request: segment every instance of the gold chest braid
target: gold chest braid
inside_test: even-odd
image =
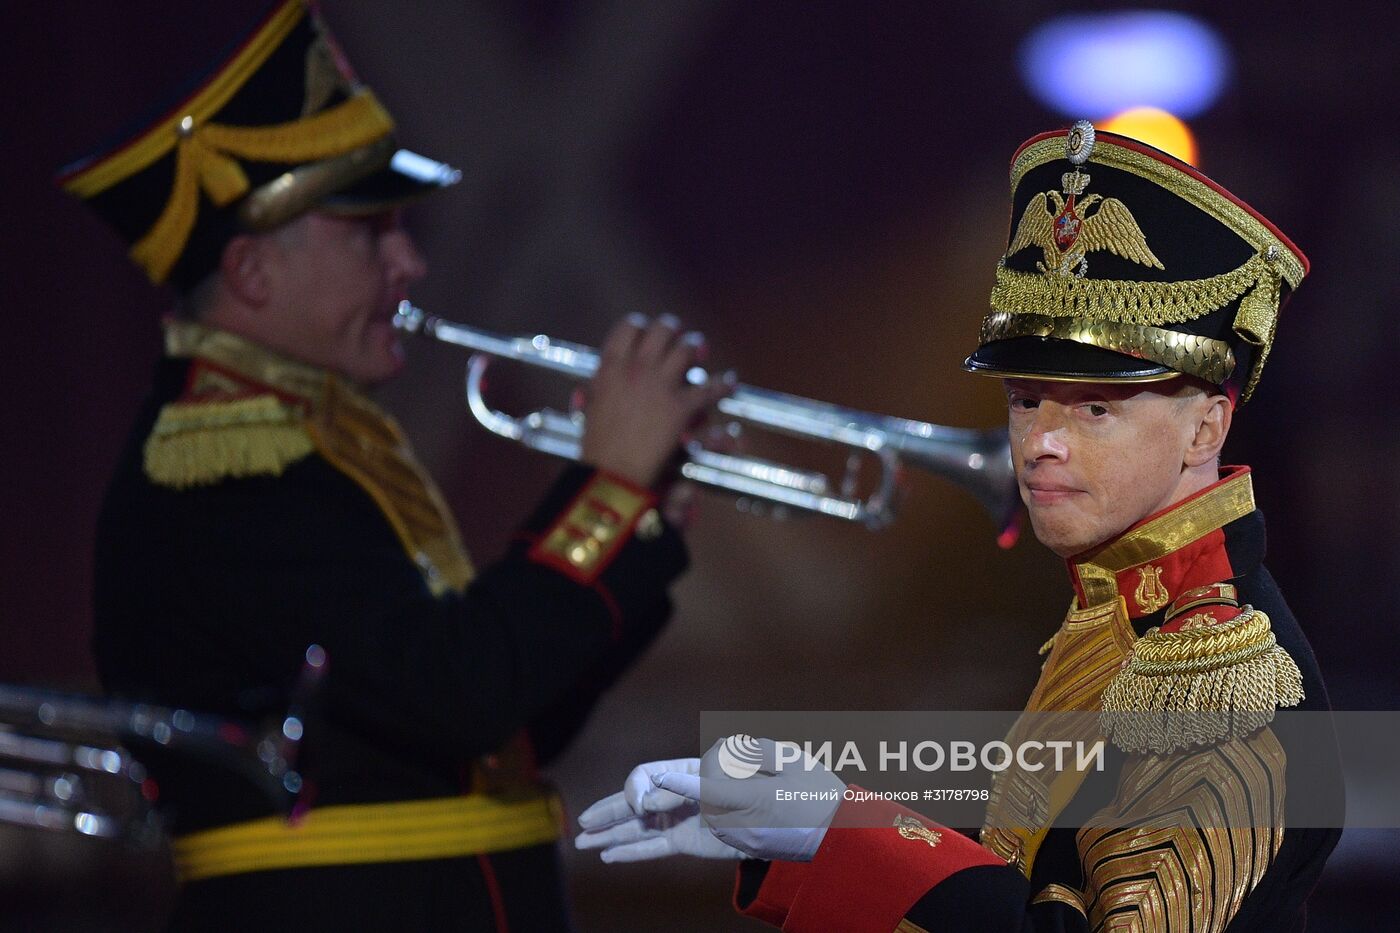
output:
[[[462,545],[456,525],[439,490],[417,460],[395,421],[371,402],[334,380],[329,381],[321,416],[307,422],[308,430],[318,453],[355,482],[373,498],[436,595],[448,590],[463,591],[475,573]]]
[[[1102,695],[1130,655],[1135,637],[1123,598],[1083,610],[1072,608],[1050,646],[1049,655],[1022,718],[1016,724],[1007,740],[1013,748],[1032,736],[1043,743],[1050,739],[1091,744],[1099,738],[1095,718],[1086,715],[1048,716],[1054,713],[1090,713],[1098,710]],[[1017,768],[1001,774],[993,789],[980,841],[991,850],[1019,868],[1029,877],[1036,853],[1055,818],[1071,800],[1088,774],[1075,769],[1059,771],[1048,768],[1035,771]]]
[[[163,407],[144,448],[145,472],[152,482],[179,490],[240,477],[281,475],[287,467],[315,451],[369,494],[434,593],[463,590],[475,575],[450,510],[391,416],[350,386],[326,372],[279,357],[235,335],[184,321],[167,325],[167,353],[192,359],[186,390],[178,400]]]

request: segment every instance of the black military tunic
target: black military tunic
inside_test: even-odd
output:
[[[666,589],[687,564],[682,539],[659,518],[652,493],[582,466],[570,467],[546,496],[502,560],[476,574],[462,551],[451,517],[393,422],[353,388],[326,373],[279,358],[231,335],[178,322],[170,327],[153,394],[138,419],[101,511],[96,558],[96,656],[104,685],[115,694],[245,719],[281,714],[310,644],[322,645],[329,658],[323,689],[307,725],[304,761],[310,812],[292,829],[273,816],[273,806],[221,769],[196,762],[156,759],[152,764],[173,823],[177,862],[185,880],[174,924],[183,929],[332,929],[533,930],[568,926],[555,851],[559,805],[534,772],[567,745],[599,696],[651,641],[671,612]]]
[[[1019,803],[1038,796],[1031,782],[1017,788],[1011,772],[999,776],[980,843],[884,800],[844,803],[811,863],[745,862],[738,873],[736,907],[790,931],[966,931],[970,933],[1081,933],[1126,930],[1160,933],[1268,933],[1303,929],[1305,902],[1341,832],[1319,826],[1326,813],[1341,818],[1341,785],[1334,745],[1318,744],[1316,730],[1296,741],[1285,722],[1221,734],[1217,741],[1162,745],[1160,754],[1139,746],[1164,738],[1133,734],[1150,717],[1145,697],[1200,695],[1202,714],[1267,710],[1271,719],[1275,703],[1321,712],[1330,707],[1311,647],[1264,566],[1264,523],[1254,505],[1248,468],[1229,468],[1219,482],[1068,564],[1077,595],[1065,622],[1045,649],[1049,656],[1026,710],[1041,713],[1083,713],[1096,726],[1100,709],[1131,709],[1118,732],[1105,722],[1115,747],[1103,772],[1088,774],[1060,810],[1047,812]],[[1144,691],[1132,686],[1138,663],[1150,657],[1162,669],[1173,651],[1178,669]],[[1265,665],[1264,696],[1246,698],[1250,664]],[[1210,677],[1232,678],[1232,691],[1215,691]],[[1083,829],[1065,816],[1085,814]],[[1181,717],[1192,729],[1201,718]]]

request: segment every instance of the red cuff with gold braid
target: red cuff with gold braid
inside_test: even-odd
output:
[[[558,570],[576,582],[587,586],[595,582],[635,533],[647,534],[647,524],[661,525],[654,508],[658,499],[652,492],[613,474],[597,471],[528,552],[530,559]]]
[[[814,859],[805,866],[774,862],[754,902],[776,911],[786,902],[787,910],[781,929],[795,933],[841,930],[850,933],[891,933],[924,893],[960,871],[977,866],[1005,866],[1005,862],[974,841],[889,801],[846,801],[838,810]]]

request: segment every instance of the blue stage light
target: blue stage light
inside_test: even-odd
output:
[[[1215,101],[1229,76],[1229,52],[1222,38],[1209,26],[1188,14],[1160,11],[1133,11],[1098,14],[1063,15],[1045,22],[1030,34],[1021,48],[1021,72],[1029,87],[1039,100],[1067,116],[1097,119],[1136,106],[1152,106],[1188,119],[1204,111]]]

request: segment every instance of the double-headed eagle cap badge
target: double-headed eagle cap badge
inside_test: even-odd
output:
[[[1088,121],[1078,121],[1064,139],[1066,156],[1075,169],[1062,175],[1063,195],[1054,189],[1033,196],[1022,215],[1007,255],[1011,255],[1027,247],[1039,246],[1045,258],[1036,265],[1041,272],[1082,277],[1088,272],[1087,253],[1099,250],[1107,250],[1121,257],[1146,266],[1163,269],[1163,265],[1148,246],[1145,235],[1127,207],[1121,200],[1096,194],[1083,195],[1092,178],[1080,168],[1092,156],[1095,140],[1094,126]]]

